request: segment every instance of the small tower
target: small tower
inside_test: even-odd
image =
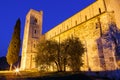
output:
[[[28,13],[26,17],[25,27],[24,31],[24,35],[22,49],[22,53],[21,66],[21,70],[31,69],[35,69],[37,67],[35,61],[35,57],[37,53],[36,52],[36,46],[37,42],[42,34],[42,13],[43,15],[42,11],[39,12],[31,9]]]

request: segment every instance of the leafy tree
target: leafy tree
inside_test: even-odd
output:
[[[65,72],[66,70],[66,65],[69,66],[70,66],[70,68],[74,71],[79,71],[80,67],[83,65],[82,56],[83,52],[84,54],[84,50],[83,46],[78,38],[74,37],[71,37],[65,40],[61,43],[59,43],[53,40],[40,41],[38,45],[37,51],[38,49],[38,54],[36,58],[36,62],[37,60],[38,64],[43,65],[51,65],[51,63],[55,63],[58,70],[58,71],[62,71],[62,67]]]
[[[66,44],[64,46],[65,51],[64,49],[64,53],[65,55],[64,62],[65,60],[64,65],[66,65],[66,60],[67,61],[70,61],[68,62],[67,63],[68,65],[69,63],[69,65],[73,71],[79,71],[81,66],[83,65],[82,54],[83,56],[84,50],[83,45],[82,44],[79,39],[80,38],[75,37],[71,37],[67,39],[62,43]]]
[[[48,56],[46,50],[46,41],[40,41],[37,46],[37,55],[35,59],[35,61],[36,61],[38,66],[41,67],[39,66],[44,67],[44,65],[51,65],[49,63],[53,61],[49,61]]]
[[[68,45],[66,42],[67,41],[63,41],[60,45],[61,58],[61,60],[62,64],[61,62],[63,69],[63,71],[66,71],[66,65],[68,65],[68,60],[69,62],[68,58],[69,60],[69,56],[67,52],[68,52],[69,43]]]
[[[59,72],[60,68],[60,65],[58,51],[59,53],[59,46],[58,42],[51,40],[47,40],[45,41],[40,41],[38,44],[37,51],[38,49],[38,54],[36,58],[37,63],[41,65],[45,65],[43,64],[50,65],[51,63],[55,63]]]
[[[18,60],[20,49],[20,43],[21,45],[20,36],[20,30],[21,22],[19,18],[16,22],[14,29],[14,30],[11,41],[10,42],[7,53],[6,57],[7,59],[7,61],[10,66],[10,70],[12,70],[12,68],[13,64],[17,62]]]

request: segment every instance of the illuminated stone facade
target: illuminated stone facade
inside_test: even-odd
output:
[[[120,38],[115,35],[118,35],[119,37],[120,21],[120,1],[118,0],[96,0],[96,1],[84,9],[74,15],[61,23],[46,33],[44,35],[46,40],[53,39],[58,40],[56,41],[61,42],[65,39],[71,36],[75,36],[78,37],[85,46],[86,50],[84,55],[83,58],[84,62],[84,66],[80,69],[85,70],[91,69],[93,71],[109,70],[113,70],[117,68],[116,60],[116,49],[118,48],[120,48],[120,46],[118,46]],[[31,57],[36,56],[34,55],[36,54],[31,51],[29,51],[29,45],[32,46],[34,46],[34,44],[28,43],[33,40],[33,41],[36,40],[36,38],[31,38],[32,32],[28,32],[30,28],[31,30],[33,29],[29,26],[26,26],[31,24],[26,22],[23,44],[21,68],[26,69],[36,68],[35,67],[35,66],[30,64],[35,64],[35,63]],[[40,17],[35,17],[39,20],[41,20],[39,26],[40,24],[38,31],[42,32],[41,31],[42,18],[42,14],[40,12]],[[37,38],[37,41],[41,34],[41,33],[39,34],[38,34]],[[31,13],[35,13],[34,12],[30,11],[27,16]],[[26,19],[28,19],[25,21],[32,19],[27,17]],[[116,32],[113,31],[117,30],[116,31]],[[118,52],[120,51],[118,50],[117,50]],[[33,14],[35,15],[37,14]],[[30,38],[32,39],[29,39]],[[116,47],[117,45],[117,48]]]
[[[22,48],[22,54],[21,65],[21,69],[23,70],[28,69],[32,69],[36,68],[35,60],[34,59],[36,55],[36,45],[39,39],[42,34],[42,13],[43,15],[42,11],[38,12],[34,10],[31,9],[27,15],[26,17],[26,21],[24,33],[24,36]]]

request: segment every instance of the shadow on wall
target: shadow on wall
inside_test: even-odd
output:
[[[102,33],[102,36],[98,39],[96,40],[98,47],[99,58],[100,60],[101,65],[100,66],[105,70],[115,70],[115,65],[116,67],[115,62],[115,61],[119,62],[120,60],[120,31],[117,27],[115,23],[111,23],[109,26],[109,28],[107,32],[106,33]],[[112,64],[114,65],[111,65]]]

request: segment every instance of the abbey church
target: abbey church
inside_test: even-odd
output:
[[[93,71],[116,70],[114,69],[120,68],[120,66],[118,66],[118,62],[120,61],[120,0],[96,0],[96,1],[82,10],[72,16],[44,34],[42,34],[42,22],[43,12],[41,11],[36,11],[31,9],[28,13],[26,17],[26,19],[24,31],[24,35],[22,49],[21,69],[22,70],[29,70],[37,68],[35,61],[35,56],[37,56],[36,47],[38,41],[44,36],[44,39],[47,40],[53,39],[59,42],[61,42],[67,38],[71,36],[79,37],[79,38],[81,41],[85,46],[86,50],[83,57],[84,63],[83,68],[82,66],[81,70],[87,71],[89,67],[92,71]]]

